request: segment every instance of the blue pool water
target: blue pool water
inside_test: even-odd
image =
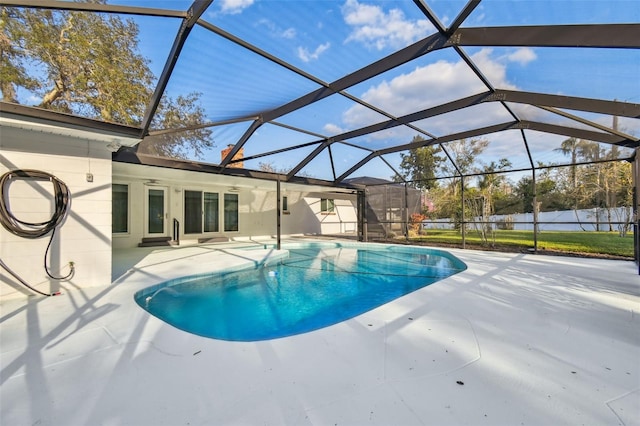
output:
[[[465,269],[464,263],[447,252],[420,247],[325,243],[299,245],[289,248],[289,257],[278,262],[243,271],[213,273],[207,276],[187,277],[169,281],[140,291],[135,294],[135,301],[151,314],[184,331],[212,338],[236,341],[252,341],[278,338],[311,331],[347,320]]]

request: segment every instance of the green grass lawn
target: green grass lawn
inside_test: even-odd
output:
[[[633,233],[621,238],[617,232],[557,231],[541,231],[538,235],[538,250],[571,253],[616,256],[634,258],[634,238]],[[499,250],[525,250],[534,246],[534,236],[532,231],[520,231],[496,230],[494,239],[489,237],[489,241],[483,244],[480,233],[475,231],[466,231],[466,245],[471,246],[476,246],[489,249],[493,248]],[[462,235],[456,230],[427,229],[426,235],[410,238],[410,242],[420,242],[436,244],[443,244],[462,245]]]

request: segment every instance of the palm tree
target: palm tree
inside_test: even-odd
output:
[[[577,183],[576,165],[578,153],[578,145],[579,143],[577,139],[573,137],[570,138],[565,140],[561,144],[560,148],[557,148],[553,151],[558,151],[563,153],[565,155],[571,155],[571,164],[570,175],[573,186],[572,190],[576,191]]]

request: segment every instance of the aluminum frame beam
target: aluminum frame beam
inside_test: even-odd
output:
[[[488,101],[503,100],[501,101],[541,106],[553,107],[618,116],[634,118],[640,118],[640,104],[612,101],[597,99],[529,92],[497,89],[492,97],[485,99]]]
[[[447,44],[461,46],[493,46],[526,47],[560,47],[583,48],[640,48],[640,24],[594,24],[592,25],[556,25],[492,27],[470,28],[460,28],[453,33]]]
[[[178,60],[183,47],[192,29],[200,17],[214,0],[195,0],[188,11],[177,34],[162,72],[159,78],[155,89],[142,121],[142,131],[139,137],[144,137],[147,133],[165,90],[169,79],[173,71]]]
[[[459,14],[454,20],[450,26],[446,31],[446,34],[450,36],[460,27],[467,18],[475,9],[480,3],[480,0],[470,0],[467,4]]]
[[[607,133],[602,133],[588,130],[537,122],[527,121],[514,121],[485,127],[457,133],[433,139],[410,143],[372,152],[336,179],[336,182],[340,182],[374,158],[396,152],[449,142],[462,139],[466,139],[493,133],[500,131],[519,129],[525,142],[526,151],[531,161],[531,156],[529,150],[528,144],[524,135],[524,130],[531,130],[601,142],[626,147],[637,148],[640,144],[637,140],[630,140],[618,135]]]
[[[631,148],[637,148],[640,144],[638,141],[631,140],[609,133],[604,133],[588,130],[552,124],[528,121],[523,121],[513,127],[528,130],[532,130],[566,136],[593,141],[605,143]]]
[[[118,136],[129,138],[139,139],[140,132],[140,128],[97,120],[34,107],[0,101],[0,115],[12,118],[19,117],[58,123],[70,127],[84,129],[111,134]]]
[[[480,136],[506,130],[520,129],[525,130],[532,130],[595,141],[633,148],[638,147],[639,143],[625,139],[615,135],[551,124],[528,121],[513,121],[452,134],[430,140],[409,143],[376,151],[376,155],[384,155],[405,150],[408,150],[438,143],[443,143]]]
[[[302,179],[294,176],[326,148],[346,140],[403,125],[431,137],[418,145],[406,144],[370,152],[367,156],[342,175],[335,179],[334,184],[375,157],[416,147],[476,136],[502,130],[520,129],[527,145],[523,130],[531,130],[591,140],[637,149],[639,142],[637,138],[567,113],[559,108],[640,119],[640,105],[622,102],[496,89],[463,50],[463,46],[602,48],[640,49],[640,24],[546,25],[470,28],[461,27],[481,0],[470,0],[447,29],[423,0],[413,0],[415,4],[433,24],[437,32],[337,80],[327,83],[273,55],[201,19],[213,0],[195,0],[188,11],[53,0],[0,0],[0,6],[19,7],[179,18],[183,20],[146,111],[140,128],[109,123],[0,101],[0,113],[10,112],[24,116],[109,132],[128,137],[139,138],[157,132],[149,132],[150,125],[183,47],[193,26],[199,25],[293,72],[318,84],[319,88],[290,102],[253,117],[238,119],[238,121],[254,121],[220,165],[217,173],[238,175],[242,169],[225,170],[237,153],[264,122],[315,135],[321,139],[316,141],[255,155],[255,158],[317,144],[316,148],[286,175],[286,181]],[[396,118],[387,112],[345,92],[349,88],[433,51],[453,47],[489,91]],[[330,138],[283,124],[275,123],[276,119],[334,94],[338,94],[386,116],[390,120],[350,131]],[[500,102],[514,118],[513,122],[503,123],[446,136],[436,137],[413,125],[416,121],[469,107],[484,102]],[[519,120],[506,102],[532,105],[594,127],[604,133],[553,124]],[[171,128],[157,133],[173,132]],[[331,166],[335,166],[330,152]],[[216,126],[211,123],[201,127]]]
[[[245,169],[237,168],[223,168],[217,165],[201,163],[172,159],[143,154],[138,153],[131,149],[122,149],[113,155],[113,161],[122,163],[143,165],[199,172],[220,175],[242,177],[263,180],[274,181],[278,180],[283,181],[285,176],[283,174]],[[329,181],[320,179],[304,177],[294,177],[289,183],[330,187],[337,187],[352,190],[357,188],[350,185],[336,185],[334,181]]]
[[[537,106],[550,106],[604,114],[640,118],[640,105],[621,102],[557,95],[552,95],[530,92],[522,92],[498,89],[493,92],[489,91],[463,98],[400,117],[394,120],[389,120],[343,133],[324,140],[325,141],[337,142],[362,136],[417,121],[487,102],[510,102],[526,104]],[[323,140],[315,142],[320,144]]]
[[[425,1],[426,0],[413,0],[415,4],[418,8],[427,18],[432,24],[441,34],[445,34],[446,30],[445,26],[442,23],[437,17],[435,13],[433,12]]]
[[[546,104],[579,110],[615,115],[632,116],[640,111],[640,105],[615,101],[611,101],[555,95],[550,95],[528,92],[520,92],[504,90],[494,90],[481,93],[400,117],[395,120],[389,120],[334,136],[317,142],[321,144],[289,173],[288,177],[292,177],[322,152],[324,148],[334,143],[388,129],[420,120],[454,111],[485,102],[513,102],[533,105]],[[523,129],[530,125],[532,130],[543,131],[629,147],[637,147],[637,140],[625,138],[621,135],[615,135],[604,126],[602,130],[609,132],[609,134],[550,124],[530,122],[516,119],[513,124],[520,123]],[[349,169],[350,173],[345,173],[336,179],[339,181],[367,162],[362,159],[354,170]],[[389,148],[390,152],[403,151],[407,145],[401,145],[399,149]],[[365,157],[369,159],[381,154],[377,151]],[[434,138],[430,140],[447,142],[441,138]]]
[[[120,14],[164,17],[187,18],[187,11],[143,7],[125,6],[120,5],[80,2],[76,2],[52,0],[39,0],[35,1],[15,0],[0,0],[0,6],[24,8],[33,8],[57,10],[64,10],[90,12],[115,13]]]
[[[232,160],[242,148],[246,142],[253,134],[263,123],[262,119],[258,119],[253,122],[245,132],[238,142],[232,148],[224,159],[220,163],[221,168],[226,168]]]
[[[555,108],[543,106],[537,106],[542,109],[572,120],[592,127],[597,129],[620,137],[626,139],[636,142],[638,142],[638,138],[608,127],[589,120],[585,119]]]
[[[265,121],[270,121],[339,92],[362,82],[428,53],[445,47],[446,38],[438,33],[429,36],[407,47],[389,55],[333,82],[327,87],[318,89],[288,103],[264,113],[263,117]]]

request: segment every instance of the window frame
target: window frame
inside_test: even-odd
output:
[[[183,192],[183,205],[184,235],[200,235],[216,233],[220,233],[220,193],[216,191],[209,191],[201,189],[185,189]],[[188,230],[187,223],[187,203],[186,201],[187,193],[199,193],[199,230],[195,232]],[[215,195],[216,205],[215,213],[216,217],[215,229],[210,231],[207,227],[206,214],[207,195]]]
[[[131,234],[131,187],[130,183],[114,182],[111,183],[112,189],[111,195],[112,209],[111,214],[112,224],[112,234],[115,236],[127,236]],[[126,187],[126,216],[125,220],[126,224],[126,231],[115,231],[114,222],[116,216],[115,213],[114,203],[115,201],[114,192],[115,194],[114,187],[117,186]]]
[[[183,222],[184,220],[183,231],[184,235],[202,234],[203,230],[203,191],[199,190],[185,189],[183,192]],[[187,208],[190,204],[187,203],[187,197],[189,193],[198,194],[200,196],[191,198],[193,201],[198,200],[199,202],[199,212],[187,211]],[[193,231],[189,226],[197,225],[198,229],[197,231]],[[193,220],[198,223],[189,223]],[[197,216],[200,220],[194,220]]]
[[[240,205],[239,194],[235,193],[224,193],[223,200],[223,232],[239,232],[239,207]],[[233,198],[231,197],[235,197],[235,210],[228,210],[228,198]],[[229,224],[234,225],[234,224],[229,222],[227,218],[234,218],[230,215],[235,213],[235,225],[235,229],[232,230],[233,226],[228,227]]]
[[[202,219],[203,233],[220,233],[220,193],[218,192],[203,191],[202,196]],[[207,201],[206,196],[207,194],[211,195],[215,195],[216,205],[215,210],[210,210],[215,212],[216,217],[215,224],[215,230],[208,230],[207,227],[208,222],[206,221],[207,215]]]
[[[327,198],[321,198],[320,201],[320,213],[323,214],[329,215],[331,214],[335,214],[335,199]]]

